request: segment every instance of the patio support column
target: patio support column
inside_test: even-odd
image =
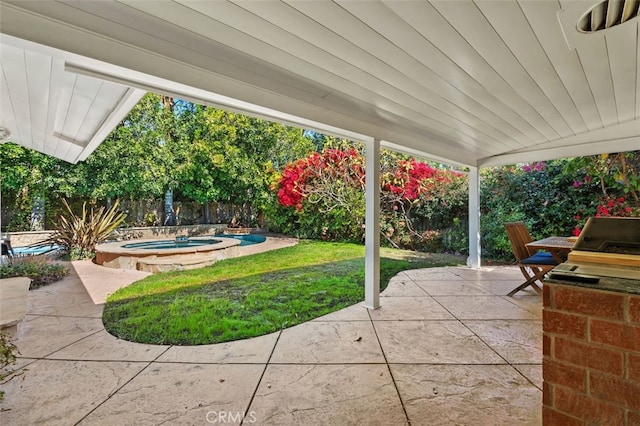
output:
[[[468,206],[469,210],[469,256],[467,260],[467,266],[474,268],[480,268],[481,262],[480,222],[480,202],[479,167],[471,167],[468,175],[469,193],[469,202]]]
[[[365,198],[366,202],[365,225],[365,307],[369,309],[379,309],[380,277],[380,166],[380,140],[374,139],[366,143],[365,150],[366,170],[366,183]]]

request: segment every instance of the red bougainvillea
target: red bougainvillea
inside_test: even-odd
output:
[[[616,198],[610,197],[601,198],[599,204],[596,209],[595,217],[628,217],[637,216],[639,212],[635,211],[624,197],[618,197]],[[572,232],[574,236],[579,236],[581,232],[581,225],[579,225],[574,228]],[[580,222],[582,219],[586,219],[579,215],[577,215],[573,218]]]
[[[281,212],[282,217],[287,219],[280,226],[284,229],[294,230],[305,235],[330,240],[363,241],[365,229],[365,156],[356,149],[326,149],[321,153],[315,153],[287,165],[272,187],[277,194],[278,205],[290,208]],[[425,223],[436,224],[446,214],[459,216],[457,208],[462,198],[455,195],[465,193],[466,179],[464,175],[434,167],[428,164],[388,152],[383,152],[381,157],[380,184],[380,220],[381,234],[390,246],[416,249],[435,246],[438,242],[424,229]]]
[[[314,153],[308,157],[296,161],[286,166],[279,182],[277,195],[279,203],[284,206],[292,206],[301,211],[303,200],[308,193],[310,184],[315,181],[326,179],[344,179],[356,185],[364,185],[364,161],[361,155],[354,149],[345,150],[327,149],[320,153]]]
[[[320,153],[314,153],[308,157],[289,164],[285,168],[279,181],[277,194],[279,203],[284,206],[291,206],[301,210],[303,201],[308,194],[311,186],[325,179],[339,179],[345,181],[347,186],[364,188],[365,176],[364,157],[354,149],[344,150],[328,149]],[[400,201],[413,201],[417,199],[423,194],[427,194],[437,187],[442,188],[444,184],[450,182],[450,173],[433,167],[428,164],[412,160],[400,160],[388,167],[392,170],[383,170],[381,174],[381,185],[383,192],[388,191],[390,198],[394,198]]]
[[[278,192],[277,194],[279,203],[284,206],[296,206],[296,208],[301,209],[303,196],[304,176],[306,173],[306,166],[305,168],[306,159],[302,159],[292,163],[288,164],[285,168],[280,179]]]
[[[397,169],[388,173],[383,176],[383,190],[387,190],[405,200],[409,201],[413,201],[419,198],[421,194],[427,194],[434,190],[438,184],[445,184],[451,182],[448,173],[434,168],[427,164],[412,159],[399,161]]]
[[[601,201],[600,205],[598,205],[597,210],[596,217],[602,217],[615,216],[624,217],[629,216],[632,211],[632,208],[628,206],[624,197],[619,197],[617,198],[608,198]]]

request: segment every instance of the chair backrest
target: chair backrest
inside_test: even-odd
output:
[[[533,254],[526,246],[527,243],[533,241],[527,228],[523,222],[506,222],[504,226],[511,244],[513,252],[517,260],[520,261],[529,257]]]

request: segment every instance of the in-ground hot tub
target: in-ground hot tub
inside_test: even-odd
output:
[[[239,246],[262,243],[267,238],[259,235],[239,235],[231,237],[178,237],[174,240],[161,240],[149,239],[121,242],[112,242],[96,245],[95,263],[106,267],[122,269],[132,269],[150,272],[160,272],[172,270],[181,270],[198,268],[212,264],[219,260],[237,256]]]

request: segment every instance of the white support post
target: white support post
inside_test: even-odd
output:
[[[469,256],[467,260],[467,265],[472,268],[480,269],[481,261],[480,221],[480,201],[479,168],[475,167],[471,167],[468,175],[469,191],[469,202],[468,206],[469,210]]]
[[[366,203],[365,226],[365,307],[369,309],[379,309],[380,277],[380,160],[380,140],[374,139],[366,144],[366,188],[365,195]]]

